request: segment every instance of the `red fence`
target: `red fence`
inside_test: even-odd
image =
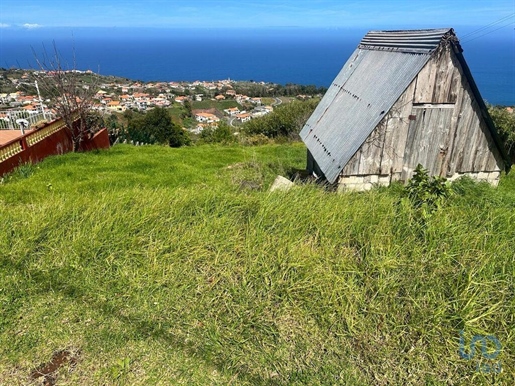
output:
[[[58,119],[43,127],[32,132],[19,137],[11,141],[0,147],[0,176],[10,172],[17,167],[26,163],[36,163],[51,155],[63,154],[73,150],[73,142],[70,133],[62,119]],[[105,128],[98,132],[91,138],[82,140],[80,150],[85,151],[109,148],[109,136]]]

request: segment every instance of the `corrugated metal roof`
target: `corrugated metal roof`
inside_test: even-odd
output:
[[[360,43],[358,47],[361,48],[376,50],[388,50],[404,52],[419,53],[429,53],[438,47],[444,35],[450,32],[450,28],[444,29],[419,30],[399,31],[371,31],[367,33]]]
[[[334,183],[341,171],[430,58],[431,53],[438,45],[446,33],[452,33],[451,29],[441,29],[437,30],[409,31],[373,31],[368,33],[346,63],[301,131],[300,135],[328,181]]]

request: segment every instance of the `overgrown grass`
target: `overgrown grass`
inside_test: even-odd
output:
[[[514,302],[515,176],[504,177],[498,189],[465,181],[455,186],[453,196],[422,224],[395,187],[363,193],[336,194],[314,185],[300,185],[288,192],[266,192],[274,177],[304,166],[306,149],[298,145],[251,147],[205,146],[175,149],[153,146],[143,147],[117,146],[107,152],[73,154],[47,159],[26,178],[14,179],[0,185],[0,384],[28,384],[31,371],[59,350],[69,349],[78,354],[77,364],[63,367],[57,374],[57,385],[136,384],[341,385],[454,384],[514,384]],[[469,361],[459,356],[460,330],[464,330],[467,346],[473,335],[495,335],[503,347],[496,360],[482,359],[479,343],[474,358]],[[476,371],[478,361],[484,364],[502,363],[501,374]]]
[[[230,108],[237,107],[241,109],[242,107],[237,101],[233,100],[225,100],[219,101],[208,99],[200,101],[192,101],[192,109],[208,109],[215,108],[223,112],[224,109]]]

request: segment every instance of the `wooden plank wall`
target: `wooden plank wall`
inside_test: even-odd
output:
[[[433,174],[451,177],[454,173],[493,171],[499,171],[502,167],[502,159],[491,137],[490,133],[459,62],[451,48],[442,46],[433,56],[423,68],[365,142],[342,170],[342,176],[363,175],[391,175],[393,180],[411,178],[413,170],[419,162]]]
[[[452,103],[456,103],[457,98],[460,87],[461,74],[459,68],[459,63],[455,55],[451,54],[451,47],[440,46],[417,76],[416,80],[417,84],[413,99],[413,103],[431,103],[435,104]]]

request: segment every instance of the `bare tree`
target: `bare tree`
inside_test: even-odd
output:
[[[63,59],[54,41],[53,51],[50,56],[44,48],[44,53],[39,57],[33,49],[34,56],[39,70],[33,73],[44,95],[52,99],[57,115],[65,121],[73,142],[74,151],[78,151],[83,140],[87,138],[100,129],[97,119],[92,119],[92,112],[93,100],[98,88],[99,76],[91,72],[86,73],[77,70],[75,56],[73,52],[73,64],[70,68],[63,63]]]

